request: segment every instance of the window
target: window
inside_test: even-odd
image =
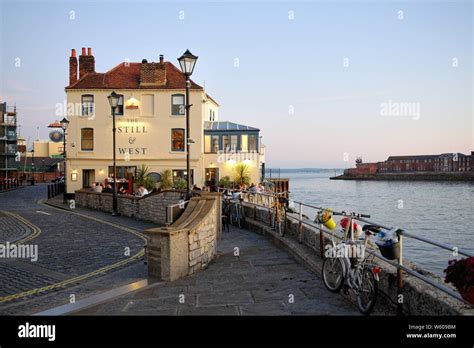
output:
[[[211,140],[211,152],[214,153],[218,153],[219,149],[219,136],[217,135],[212,135]]]
[[[257,142],[257,135],[249,135],[248,138],[248,148],[249,152],[256,152],[258,151]]]
[[[209,111],[209,121],[213,122],[214,120],[215,122],[215,111],[211,109]]]
[[[172,104],[171,108],[172,112],[172,115],[185,115],[185,98],[183,94],[175,94],[173,95],[172,96]]]
[[[181,129],[175,128],[171,130],[171,145],[172,151],[184,151],[185,144],[184,139],[185,134],[184,129]]]
[[[225,152],[230,152],[228,148],[229,144],[228,139],[228,135],[223,135],[222,138],[222,151]]]
[[[92,151],[94,150],[93,137],[93,129],[91,128],[82,128],[81,131],[81,150],[84,151]]]
[[[241,151],[244,152],[248,152],[248,135],[246,134],[242,134],[241,137]]]
[[[123,95],[119,95],[119,99],[117,107],[115,113],[116,116],[123,116],[124,114],[124,97]]]
[[[238,140],[238,136],[236,135],[229,135],[230,139],[230,150],[231,152],[235,152],[237,149]]]
[[[141,102],[142,106],[141,111],[141,116],[153,116],[154,114],[154,95],[148,94],[150,95],[142,95],[141,98]]]
[[[179,178],[183,178],[181,179],[187,180],[187,174],[186,170],[176,169],[175,169],[171,172],[173,172],[173,182],[174,182]],[[191,185],[195,184],[194,183],[194,172],[192,168],[191,170]]]
[[[218,153],[219,149],[219,136],[217,135],[205,135],[204,140],[204,152],[207,153]]]
[[[82,95],[81,98],[82,112],[82,116],[87,116],[87,117],[95,115],[94,114],[94,96],[92,95]]]
[[[211,136],[209,135],[205,135],[204,142],[204,152],[206,153],[210,153],[211,151]]]
[[[135,166],[116,166],[116,175],[118,179],[124,179],[129,180],[133,177],[136,177],[137,171],[137,167]],[[108,169],[108,177],[113,177],[113,166],[109,166]]]

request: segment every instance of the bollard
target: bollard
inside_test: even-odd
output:
[[[47,193],[48,199],[49,199],[53,198],[51,196],[51,185],[48,185],[47,188]]]

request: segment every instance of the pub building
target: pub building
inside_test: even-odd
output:
[[[161,172],[170,169],[174,178],[187,179],[185,143],[185,95],[186,79],[180,69],[160,55],[158,62],[149,62],[145,59],[140,62],[123,62],[104,73],[95,72],[95,59],[90,48],[82,48],[82,52],[78,59],[73,48],[69,60],[69,84],[65,89],[67,96],[67,110],[69,125],[67,132],[67,193],[72,196],[76,190],[90,187],[94,182],[104,183],[112,181],[114,177],[112,164],[113,152],[112,113],[107,97],[114,91],[121,96],[116,111],[116,132],[117,182],[131,193],[138,168],[147,165],[155,180],[159,181]],[[192,186],[217,185],[222,176],[229,176],[232,181],[236,175],[236,166],[243,163],[247,166],[251,182],[258,183],[261,179],[261,170],[264,165],[264,151],[259,129],[225,121],[219,121],[219,104],[205,92],[204,88],[191,81],[190,90],[190,138],[193,142],[190,146],[190,173]]]

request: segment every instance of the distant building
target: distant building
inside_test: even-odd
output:
[[[18,170],[18,163],[16,162],[17,142],[17,116],[16,107],[8,107],[5,101],[4,103],[0,103],[0,179],[9,178],[16,178]]]
[[[380,167],[380,172],[425,172],[434,171],[434,162],[438,155],[412,155],[407,156],[390,156]]]
[[[356,168],[351,168],[344,171],[344,175],[358,175],[382,173],[392,173],[437,172],[465,172],[474,171],[474,150],[468,155],[460,153],[446,153],[438,155],[418,155],[396,156],[390,156],[386,161],[373,163],[364,163],[360,160],[356,161]]]

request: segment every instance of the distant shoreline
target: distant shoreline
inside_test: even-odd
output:
[[[382,180],[413,181],[474,181],[474,172],[449,173],[427,172],[415,172],[411,173],[394,173],[372,174],[346,175],[344,174],[337,176],[330,177],[331,180]]]

